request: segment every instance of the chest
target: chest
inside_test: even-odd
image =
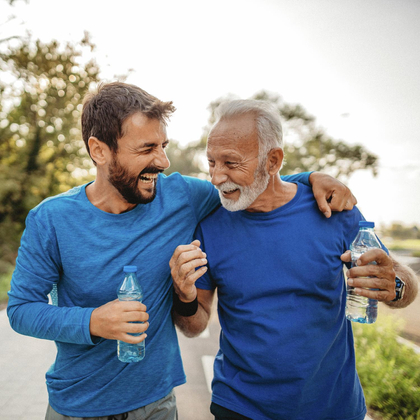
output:
[[[96,221],[92,224],[69,224],[61,226],[57,232],[57,241],[59,250],[61,269],[59,288],[61,295],[69,300],[68,304],[76,304],[82,306],[98,306],[116,298],[117,289],[123,280],[123,266],[128,265],[136,265],[138,269],[138,278],[143,290],[144,297],[143,301],[149,307],[153,305],[166,295],[172,284],[170,274],[169,261],[175,248],[180,244],[190,241],[196,224],[190,219],[189,215],[184,213],[184,217],[175,217],[176,215],[163,215],[159,216],[153,215],[142,214],[137,218],[125,222]]]
[[[294,224],[282,219],[255,223],[236,221],[230,225],[226,225],[220,235],[214,235],[211,241],[206,241],[206,251],[212,278],[218,288],[218,294],[239,298],[248,296],[259,297],[276,296],[287,297],[291,295],[317,297],[321,299],[339,299],[344,286],[340,256],[346,250],[342,237],[334,228],[324,225],[314,228],[305,224],[300,220]]]

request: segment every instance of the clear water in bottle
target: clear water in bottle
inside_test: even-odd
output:
[[[346,318],[351,321],[356,322],[370,324],[376,322],[378,311],[378,300],[372,299],[356,295],[353,287],[347,285]],[[374,224],[373,222],[366,222],[364,221],[359,223],[360,230],[350,247],[351,253],[352,267],[356,266],[357,261],[361,255],[371,249],[382,248],[373,230]],[[373,262],[369,264],[377,264]]]
[[[137,279],[136,273],[138,268],[134,266],[125,266],[124,269],[125,275],[124,280],[118,291],[118,299],[121,301],[137,301],[142,302],[143,296],[142,289]],[[117,352],[119,360],[126,363],[137,362],[141,360],[145,357],[145,343],[144,339],[141,343],[135,344],[131,344],[118,340],[117,348]],[[138,336],[143,333],[133,334],[133,336]]]
[[[365,323],[369,324],[375,322],[377,318],[378,306],[378,301],[373,299],[357,295],[353,291],[355,287],[347,286],[346,318],[354,322]],[[356,266],[356,262],[361,255],[366,251],[366,249],[360,250],[355,249],[352,252],[352,267]]]

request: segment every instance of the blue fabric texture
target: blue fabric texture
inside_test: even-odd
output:
[[[9,294],[8,314],[12,328],[19,333],[43,339],[55,340],[57,347],[57,357],[46,376],[50,405],[59,413],[70,416],[85,417],[102,416],[130,411],[156,401],[166,396],[172,388],[185,382],[185,378],[175,329],[171,318],[172,296],[173,292],[169,261],[176,247],[191,242],[197,224],[221,203],[217,191],[209,182],[177,174],[159,175],[156,198],[149,204],[136,206],[133,210],[120,214],[111,214],[94,207],[87,198],[84,185],[57,196],[46,199],[28,214]],[[121,363],[117,357],[117,341],[90,337],[89,326],[91,313],[95,308],[117,298],[117,289],[124,277],[123,269],[124,265],[136,265],[150,319],[146,342],[146,356],[141,362],[130,364]],[[56,284],[58,292],[58,306],[48,305],[48,295]],[[309,172],[284,178],[309,184]]]
[[[213,402],[255,420],[363,420],[366,412],[364,396],[355,367],[354,345],[350,321],[345,320],[345,303],[346,295],[341,254],[348,249],[358,231],[358,222],[364,218],[357,208],[333,214],[328,220],[319,211],[310,188],[300,184],[294,198],[285,205],[267,213],[229,212],[221,207],[201,222],[196,233],[208,258],[208,272],[195,283],[198,288],[209,290],[217,288],[219,317],[221,325],[220,348],[214,363]]]
[[[136,206],[132,211],[116,215],[104,212],[92,205],[86,196],[85,185],[46,200],[29,213],[20,248],[9,294],[8,314],[13,328],[23,334],[56,341],[57,357],[46,376],[50,405],[59,413],[70,416],[87,417],[102,416],[130,411],[163,398],[176,386],[186,382],[175,329],[171,318],[172,296],[172,281],[168,262],[178,244],[190,243],[197,223],[219,204],[218,193],[209,182],[174,174],[170,176],[159,175],[156,199],[149,204]],[[123,269],[124,265],[136,265],[150,319],[146,342],[146,356],[141,362],[128,364],[120,362],[117,357],[117,341],[91,338],[89,331],[90,316],[93,309],[117,298],[117,289],[124,277]],[[48,295],[55,283],[58,289],[58,306],[48,305]]]

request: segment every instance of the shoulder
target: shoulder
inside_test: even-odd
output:
[[[162,174],[158,175],[163,188],[179,188],[191,190],[200,190],[207,191],[214,188],[209,181],[189,176],[182,175],[177,172],[168,175]]]
[[[161,202],[176,204],[175,203],[181,204],[185,203],[192,208],[197,222],[201,220],[213,210],[220,202],[218,191],[209,181],[197,178],[181,175],[178,173],[174,173],[168,176],[162,175],[159,176],[158,190],[159,198]]]
[[[35,218],[41,216],[41,217],[58,212],[63,211],[70,211],[69,208],[73,206],[77,201],[81,201],[81,197],[83,197],[84,191],[86,184],[79,186],[75,187],[67,191],[57,195],[49,197],[45,199],[30,211],[29,215]]]

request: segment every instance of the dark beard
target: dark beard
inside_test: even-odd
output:
[[[162,171],[154,167],[147,167],[136,177],[132,177],[125,168],[122,167],[114,156],[114,158],[109,168],[108,181],[114,186],[124,199],[126,201],[131,204],[146,204],[152,202],[155,198],[157,189],[155,183],[149,185],[153,189],[152,196],[146,197],[138,190],[138,182],[141,175],[145,173],[161,173]]]

